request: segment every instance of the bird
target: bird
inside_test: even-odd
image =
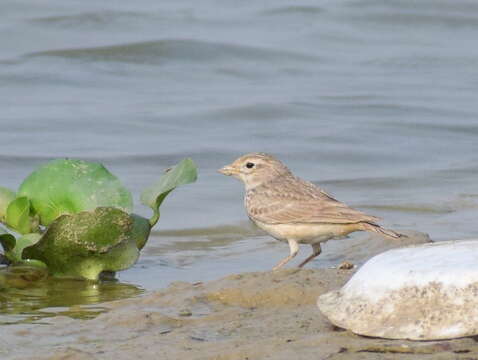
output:
[[[377,223],[380,219],[352,208],[334,198],[318,186],[294,175],[287,166],[270,154],[258,152],[244,155],[218,170],[222,174],[236,178],[242,181],[245,186],[244,204],[249,218],[256,225],[277,240],[289,243],[290,254],[280,261],[272,270],[278,270],[296,256],[299,250],[299,244],[311,244],[313,253],[300,263],[300,268],[321,254],[321,243],[334,238],[343,238],[354,231],[366,231],[380,234],[387,237],[396,239],[405,235],[383,228]]]

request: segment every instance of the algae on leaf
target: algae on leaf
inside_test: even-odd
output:
[[[102,271],[117,271],[126,269],[133,265],[139,256],[139,251],[132,233],[133,227],[133,221],[130,215],[119,209],[108,207],[100,207],[90,212],[86,211],[75,214],[62,215],[51,224],[38,242],[24,250],[23,257],[29,259],[36,259],[45,263],[48,267],[50,274],[62,276],[81,277],[92,280],[96,280]]]
[[[159,208],[161,204],[169,193],[177,187],[186,184],[196,181],[197,177],[197,168],[194,162],[190,158],[186,158],[178,164],[170,169],[161,177],[159,181],[152,186],[144,190],[141,196],[141,201],[144,205],[148,206],[153,210],[154,214],[150,220],[151,228],[156,224],[160,217]]]

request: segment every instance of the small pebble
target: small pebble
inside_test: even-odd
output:
[[[355,266],[355,265],[349,262],[345,261],[341,263],[338,268],[341,270],[349,270],[354,268]]]
[[[178,315],[183,317],[187,317],[192,315],[192,314],[191,310],[187,309],[183,309],[181,310],[180,310]]]

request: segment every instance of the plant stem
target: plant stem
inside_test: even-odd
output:
[[[151,226],[151,228],[159,221],[160,215],[159,208],[157,209],[153,209],[153,215],[149,220],[149,222]]]

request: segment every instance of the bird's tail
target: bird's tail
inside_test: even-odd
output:
[[[385,229],[376,224],[372,223],[363,223],[363,227],[365,231],[368,231],[377,233],[385,236],[390,238],[397,239],[402,237],[406,237],[406,235],[398,233],[394,231],[389,229]]]

